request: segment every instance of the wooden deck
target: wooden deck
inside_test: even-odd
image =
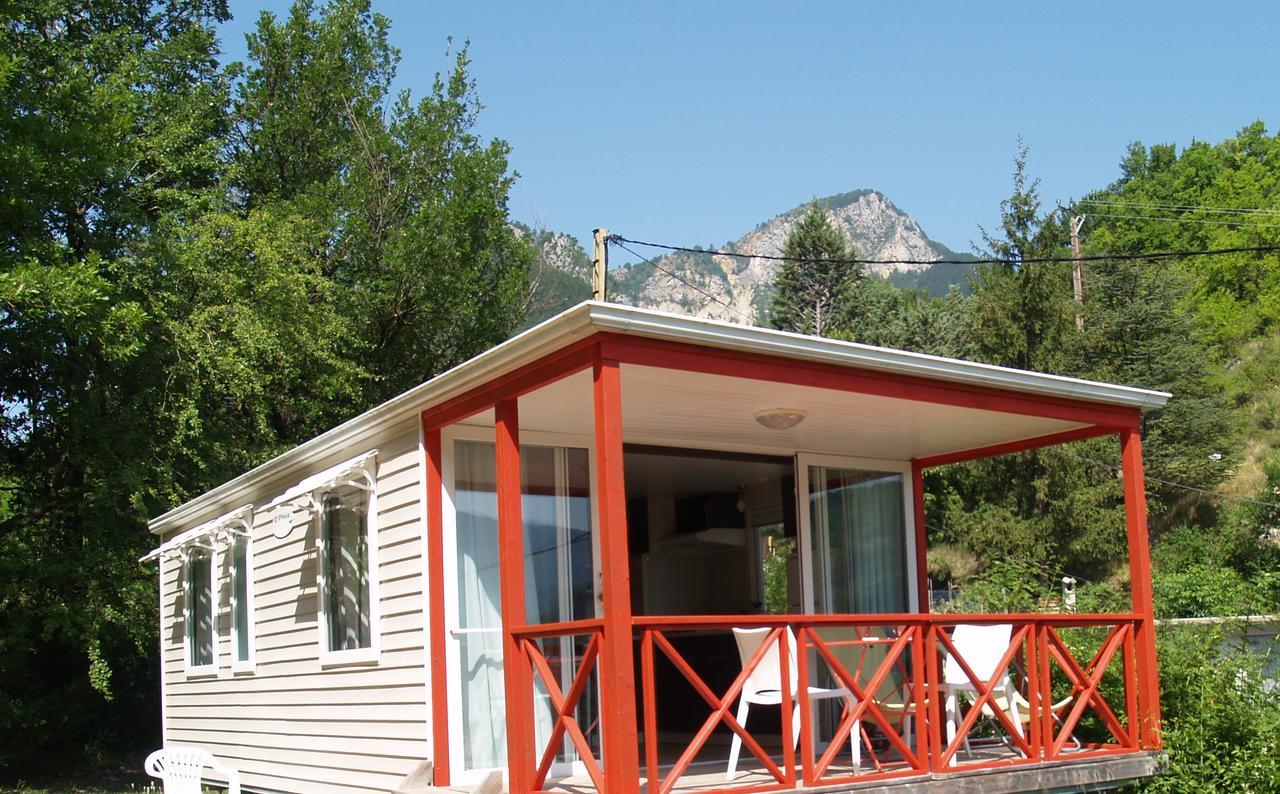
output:
[[[1008,794],[1037,791],[1098,791],[1116,788],[1128,782],[1157,774],[1164,765],[1163,753],[1143,752],[1103,758],[1093,756],[993,769],[965,770],[962,766],[954,772],[935,774],[912,774],[889,780],[880,779],[805,788],[812,792],[883,792],[887,794],[913,794],[917,792],[971,794]],[[777,783],[754,757],[741,759],[733,782],[726,782],[727,748],[721,753],[709,753],[710,758],[694,762],[671,790],[673,794],[686,794],[767,789]],[[975,747],[961,759],[961,763],[1011,760],[1021,757],[999,743],[987,743]],[[550,783],[547,790],[567,794],[599,794],[586,776],[575,776]],[[857,775],[846,757],[844,764],[834,763],[828,772],[832,778]],[[859,771],[864,774],[875,772],[875,766],[868,760]],[[648,794],[649,786],[642,782],[641,791]],[[880,759],[886,766],[893,761]],[[670,767],[664,765],[663,775]]]

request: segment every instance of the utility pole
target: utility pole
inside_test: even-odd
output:
[[[1083,333],[1084,329],[1083,313],[1083,300],[1084,296],[1081,247],[1079,234],[1085,220],[1085,215],[1078,215],[1070,218],[1071,245],[1073,262],[1073,283],[1074,299],[1076,304],[1075,313],[1075,321],[1078,332]]]
[[[601,302],[606,301],[606,283],[608,259],[607,239],[610,231],[606,228],[598,228],[594,230],[594,248],[592,266],[592,299]]]

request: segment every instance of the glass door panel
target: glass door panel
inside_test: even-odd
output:
[[[907,516],[903,472],[875,470],[853,465],[829,465],[824,462],[805,462],[804,467],[807,512],[812,564],[812,606],[818,613],[893,613],[910,611]]]
[[[491,442],[458,440],[454,445],[454,502],[456,513],[457,626],[451,633],[457,645],[455,674],[460,682],[461,740],[466,771],[506,767],[505,701],[498,550],[495,450]],[[521,446],[526,618],[531,625],[595,617],[596,603],[589,452],[583,448]],[[568,689],[587,640],[570,638],[549,638],[538,643],[563,691]],[[542,681],[535,676],[535,733],[541,747],[549,737],[554,710]],[[582,727],[592,726],[587,739],[596,745],[596,693],[593,686],[580,703],[577,716]],[[560,761],[574,761],[573,747],[566,741]]]

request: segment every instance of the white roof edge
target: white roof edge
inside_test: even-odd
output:
[[[1170,393],[1049,374],[823,338],[721,321],[708,320],[618,305],[591,302],[594,325],[603,329],[712,346],[758,352],[874,370],[899,372],[935,380],[943,380],[1143,409],[1160,408],[1171,397]]]
[[[152,533],[160,534],[189,523],[240,497],[243,491],[307,467],[317,457],[324,457],[407,418],[406,413],[415,413],[456,396],[502,372],[601,330],[729,349],[748,351],[874,370],[902,372],[921,377],[1142,409],[1162,407],[1171,395],[1164,392],[1108,384],[853,343],[590,300],[580,304],[363,413],[152,519],[147,525]]]
[[[314,457],[322,457],[344,448],[358,438],[372,434],[403,420],[410,408],[419,411],[430,405],[444,401],[488,380],[492,375],[536,357],[544,349],[562,346],[588,334],[591,326],[591,304],[583,303],[541,323],[467,361],[280,454],[228,481],[150,520],[147,527],[154,534],[162,534],[212,511],[214,506],[233,501],[238,494],[268,479],[282,478],[290,472],[308,466]]]
[[[1214,625],[1228,623],[1280,623],[1280,614],[1262,614],[1258,615],[1243,615],[1175,618],[1158,619],[1154,622],[1158,625]]]
[[[376,460],[379,450],[372,449],[317,473],[304,478],[258,509],[265,511],[295,500],[306,494],[331,487],[344,477],[359,469],[364,469],[371,459]]]

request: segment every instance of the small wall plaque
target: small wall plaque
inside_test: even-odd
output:
[[[279,510],[275,513],[272,519],[272,531],[275,538],[283,540],[291,534],[294,524],[293,511],[287,508]]]

